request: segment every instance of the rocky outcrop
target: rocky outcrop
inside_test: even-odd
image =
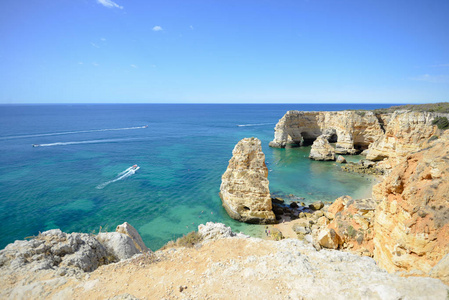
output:
[[[336,147],[335,152],[338,154],[354,154],[360,149],[365,149],[379,137],[384,133],[378,119],[373,112],[368,111],[364,112],[349,111],[317,112],[289,111],[279,121],[275,128],[275,135],[274,140],[270,142],[270,146],[279,148],[300,146],[306,143],[311,143],[319,136],[323,134],[329,136],[330,142],[336,142]]]
[[[363,159],[356,163],[350,162],[345,165],[341,166],[341,170],[348,172],[365,174],[376,175],[383,175],[385,171],[385,167],[381,163],[377,163],[369,160],[363,160]]]
[[[449,132],[437,140],[430,143],[429,148],[407,156],[392,171],[383,181],[374,187],[373,196],[379,203],[376,209],[374,228],[375,232],[374,241],[374,257],[380,265],[389,271],[401,271],[415,273],[428,274],[449,251]],[[431,133],[430,129],[418,136],[427,136]],[[408,136],[411,143],[420,141]]]
[[[431,278],[401,277],[395,274],[390,274],[378,267],[373,259],[339,251],[323,249],[318,251],[310,245],[296,239],[285,239],[278,242],[253,238],[235,238],[235,233],[229,233],[223,224],[206,224],[205,227],[227,231],[225,238],[221,234],[194,248],[173,248],[146,255],[139,255],[118,264],[109,264],[76,279],[56,276],[50,272],[29,272],[20,276],[6,274],[0,271],[0,299],[30,299],[424,299],[446,300],[449,288],[439,280]]]
[[[346,249],[364,256],[373,256],[373,242],[374,230],[373,230],[375,210],[377,203],[372,199],[353,199],[349,196],[344,196],[335,200],[335,201],[328,209],[332,219],[325,230],[333,229],[341,239],[340,249]]]
[[[321,161],[334,161],[335,159],[335,150],[330,144],[328,140],[325,135],[320,135],[313,143],[310,151],[309,158],[314,160]]]
[[[343,164],[347,163],[346,158],[340,155],[339,155],[336,160],[337,163]]]
[[[0,251],[0,270],[4,273],[14,273],[25,270],[37,271],[42,270],[55,270],[58,275],[74,275],[83,272],[90,272],[102,265],[121,260],[130,258],[134,255],[140,253],[129,236],[116,232],[112,232],[100,233],[95,236],[83,233],[75,233],[67,234],[58,229],[53,229],[42,233],[30,240],[17,241],[8,245],[4,249]]]
[[[422,112],[398,110],[392,114],[386,126],[384,135],[383,135],[373,143],[369,147],[367,159],[374,161],[382,160],[385,158],[391,158],[395,165],[400,158],[404,157],[408,154],[418,151],[424,148],[429,138],[436,134],[439,131],[437,126],[432,125],[432,121],[438,116],[443,115],[441,114],[428,112]]]
[[[130,237],[132,240],[135,246],[139,251],[143,253],[147,252],[151,252],[151,251],[144,243],[140,235],[137,231],[133,226],[126,222],[122,224],[117,226],[116,228],[116,232],[124,234]]]
[[[203,240],[204,241],[220,239],[232,237],[249,238],[249,236],[241,233],[234,233],[230,227],[225,225],[225,224],[220,223],[208,222],[205,224],[200,224],[198,227],[198,233],[202,236]]]
[[[220,188],[220,196],[223,205],[229,215],[236,220],[249,223],[274,223],[276,219],[272,209],[272,203],[269,189],[268,170],[265,164],[265,155],[263,154],[260,140],[256,138],[245,138],[238,142],[233,151],[233,156],[229,162],[228,168],[222,176],[222,182]]]

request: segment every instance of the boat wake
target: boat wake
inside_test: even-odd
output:
[[[62,146],[68,145],[87,144],[107,143],[120,142],[129,141],[141,139],[142,138],[127,138],[123,139],[111,139],[93,140],[81,141],[63,142],[59,142],[43,144],[33,144],[33,147],[43,147]]]
[[[143,129],[148,128],[148,125],[144,125],[146,126],[132,127],[121,128],[99,129],[88,130],[74,131],[61,132],[47,133],[28,135],[23,135],[4,137],[0,137],[0,140],[15,139],[25,138],[38,137],[50,136],[65,135],[75,134],[86,133],[98,132],[113,131],[132,130]]]
[[[257,124],[246,124],[236,125],[239,127],[246,127],[259,126],[270,125],[274,125],[274,123],[259,123]]]
[[[106,187],[106,186],[110,184],[121,180],[136,174],[134,173],[141,168],[136,165],[132,165],[134,166],[128,168],[122,172],[118,173],[117,177],[114,179],[101,184],[96,187],[98,189],[102,189]]]

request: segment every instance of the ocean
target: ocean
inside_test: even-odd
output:
[[[234,147],[239,140],[246,137],[256,137],[261,140],[269,172],[270,189],[272,193],[310,203],[316,200],[331,201],[342,195],[349,195],[355,198],[366,197],[375,181],[373,177],[345,173],[333,162],[315,162],[307,158],[310,147],[287,149],[275,149],[267,146],[274,136],[274,126],[288,110],[323,111],[350,109],[372,109],[392,106],[385,104],[72,104],[53,105],[0,105],[0,249],[17,239],[23,239],[49,229],[59,228],[66,232],[80,232],[95,233],[101,230],[114,230],[117,225],[126,221],[136,228],[149,248],[157,250],[167,242],[196,229],[198,225],[209,221],[225,223],[233,229],[257,236],[262,231],[260,226],[240,223],[229,218],[222,206],[218,194],[222,175],[226,169]],[[139,170],[129,169],[137,163]],[[355,162],[361,157],[348,157]]]

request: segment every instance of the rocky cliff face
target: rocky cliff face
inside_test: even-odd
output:
[[[319,136],[323,134],[329,136],[329,142],[336,142],[336,154],[352,154],[356,153],[358,149],[365,149],[380,136],[384,133],[383,132],[380,122],[373,112],[338,111],[332,112],[314,112],[288,111],[277,124],[275,128],[275,138],[270,144],[271,147],[279,147],[300,146],[306,143],[311,143]]]
[[[243,222],[254,223],[274,223],[276,220],[273,212],[269,188],[268,174],[268,170],[265,164],[265,155],[263,154],[260,140],[256,138],[246,138],[238,142],[233,151],[233,156],[229,162],[228,168],[222,176],[222,182],[220,188],[220,196],[224,207],[230,216],[235,219]]]
[[[136,248],[134,239],[127,235],[117,232],[112,232],[100,233],[95,236],[83,233],[75,233],[67,234],[58,229],[42,232],[36,237],[30,240],[16,241],[0,251],[0,273],[7,274],[15,274],[28,270],[34,272],[41,270],[54,270],[56,274],[63,276],[67,274],[72,275],[84,272],[90,272],[103,265],[129,258],[138,253],[151,251],[147,248],[143,252]],[[141,240],[140,236],[136,231],[134,236],[137,240]]]
[[[384,159],[385,158],[391,158],[394,164],[396,164],[400,158],[410,153],[420,150],[430,137],[434,135],[438,131],[437,127],[432,125],[432,122],[439,114],[427,112],[401,111],[395,111],[390,117],[385,129],[385,134],[381,135],[375,142],[370,145],[368,150],[367,159],[375,161]]]
[[[6,299],[430,299],[446,299],[449,288],[439,280],[431,278],[403,277],[388,273],[378,267],[373,259],[343,252],[325,249],[318,251],[310,245],[296,239],[283,240],[278,242],[247,237],[236,234],[222,224],[208,223],[199,227],[199,231],[204,237],[203,242],[192,248],[173,248],[156,252],[150,255],[139,255],[120,263],[105,265],[90,273],[82,276],[62,276],[48,270],[23,273],[7,274],[0,272],[0,299]]]
[[[429,148],[407,156],[392,171],[390,175],[373,188],[373,196],[379,203],[376,209],[374,229],[374,256],[380,265],[389,271],[401,271],[427,274],[431,272],[437,273],[442,271],[432,270],[443,257],[449,253],[449,132],[437,140],[430,142]],[[403,128],[402,132],[407,132],[407,135],[394,136],[390,139],[421,143],[421,137],[429,136],[434,131],[423,124],[428,123],[428,119],[419,118],[423,132],[419,133],[411,129],[407,130]],[[444,268],[449,275],[449,264],[445,262],[435,268],[439,269]],[[398,151],[406,151],[416,146],[410,145],[405,149],[406,143],[401,144],[405,146]]]

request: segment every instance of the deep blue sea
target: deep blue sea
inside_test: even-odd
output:
[[[114,230],[117,225],[127,221],[138,230],[147,246],[155,250],[170,240],[197,229],[198,224],[209,221],[222,222],[236,230],[256,235],[261,231],[260,226],[243,224],[230,219],[222,207],[218,194],[222,175],[226,169],[235,144],[244,137],[256,137],[261,139],[269,171],[270,189],[272,193],[306,198],[305,203],[317,200],[333,201],[339,196],[347,194],[357,198],[366,196],[374,182],[372,178],[343,172],[332,162],[315,162],[307,158],[310,148],[280,149],[269,148],[268,143],[273,139],[275,123],[289,110],[320,110],[371,109],[391,106],[386,104],[188,104],[88,104],[62,105],[0,105],[0,249],[17,239],[22,239],[56,227],[66,232],[98,232],[100,227]],[[141,167],[136,171],[128,170],[134,163]]]

